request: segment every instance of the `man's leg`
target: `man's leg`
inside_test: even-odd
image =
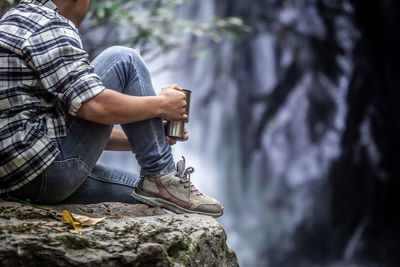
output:
[[[93,61],[93,65],[97,74],[101,77],[106,88],[112,89],[128,95],[141,96],[154,96],[155,92],[153,88],[149,72],[143,60],[136,50],[120,46],[116,46],[105,50]],[[170,146],[166,142],[164,128],[161,117],[152,119],[123,125],[121,125],[130,142],[132,150],[141,168],[141,175],[146,176],[154,177],[171,173],[175,168]]]
[[[94,123],[77,117],[66,116],[68,128],[66,137],[51,140],[60,152],[56,158],[52,163],[41,175],[10,195],[23,199],[29,198],[32,202],[49,203],[59,203],[67,198],[80,187],[95,165],[97,160],[100,156],[108,140],[112,127],[113,126]]]
[[[119,202],[135,204],[140,203],[131,196],[132,191],[139,181],[139,176],[125,171],[97,164],[84,182],[72,195],[62,202],[65,203],[76,204],[87,204],[105,202]]]
[[[186,169],[184,160],[178,163],[178,169],[176,172],[172,156],[170,146],[166,144],[164,128],[161,118],[152,119],[130,124],[122,125],[124,131],[128,137],[141,169],[142,178],[137,187],[133,190],[132,195],[136,200],[153,205],[161,206],[178,213],[197,213],[209,215],[216,217],[222,215],[223,209],[220,203],[216,200],[206,196],[197,190],[190,181],[190,174],[195,170],[190,167]],[[106,87],[111,88],[123,88],[120,92],[131,95],[150,96],[155,95],[151,82],[150,75],[147,68],[139,54],[132,49],[121,47],[113,47],[105,51],[93,62],[96,71],[103,80]]]
[[[112,127],[113,126],[94,123],[77,117],[67,116],[69,128],[67,136],[53,141],[61,152],[56,159],[42,175],[12,194],[17,197],[28,198],[33,202],[56,203],[60,202],[81,203],[90,203],[109,200],[125,202],[136,202],[130,195],[134,186],[137,184],[139,177],[130,173],[95,165],[107,143]],[[106,87],[128,95],[142,96],[155,95],[147,68],[142,59],[133,49],[121,47],[114,47],[104,51],[93,62],[96,71],[102,79]],[[132,145],[132,149],[141,167],[141,174],[149,176],[160,176],[171,172],[175,169],[170,147],[166,144],[163,125],[161,118],[157,118],[122,126],[126,133]]]
[[[135,50],[119,46],[110,48],[104,51],[93,61],[93,65],[97,74],[101,77],[104,84],[108,89],[112,89],[125,94],[139,96],[151,96],[155,94],[147,68],[142,59]],[[170,146],[166,144],[163,122],[159,117],[154,119],[123,125],[121,126],[129,139],[133,153],[134,153],[141,167],[141,175],[154,177],[164,175],[172,172],[175,168]],[[92,203],[104,201],[115,201],[131,203],[137,203],[137,201],[130,195],[139,180],[138,176],[124,171],[98,165],[96,165],[86,179],[73,194],[62,202],[68,203]],[[109,129],[105,126],[99,126],[102,128],[93,131],[91,127],[87,127],[80,125],[76,132],[86,131],[78,135],[95,136],[95,132],[104,132],[106,136],[109,136]],[[95,153],[91,152],[89,156],[90,166],[94,166],[101,152],[97,151]],[[74,150],[71,145],[77,142],[74,138],[69,138],[71,144],[67,144],[66,150],[70,151]],[[98,139],[96,147],[101,147],[101,151],[105,146],[104,139],[101,143]],[[87,149],[85,144],[81,144],[80,154],[84,154]],[[91,142],[86,140],[86,144]]]

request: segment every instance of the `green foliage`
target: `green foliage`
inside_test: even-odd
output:
[[[129,45],[141,48],[142,52],[159,48],[163,51],[169,51],[174,48],[180,47],[192,37],[208,42],[220,42],[226,38],[235,37],[233,38],[243,37],[249,29],[240,18],[232,17],[222,19],[215,16],[211,21],[203,22],[179,18],[178,14],[179,8],[190,2],[187,0],[138,0],[130,1],[126,0],[108,1],[92,0],[91,7],[88,18],[93,26],[100,26],[109,23],[114,23],[118,25],[118,30],[120,39],[117,41],[121,44]]]
[[[250,30],[240,18],[235,17],[221,18],[215,17],[209,21],[198,21],[180,18],[178,15],[179,9],[184,5],[190,4],[190,0],[91,0],[89,12],[86,21],[85,25],[80,34],[86,35],[103,27],[112,26],[112,39],[107,32],[102,40],[90,44],[97,49],[101,49],[108,46],[118,44],[131,46],[140,48],[142,53],[149,51],[160,51],[165,52],[170,51],[175,48],[184,46],[190,48],[200,49],[205,47],[214,42],[220,42],[228,38],[242,38]],[[15,5],[20,1],[14,0],[1,0],[0,5],[0,16],[11,6]],[[201,40],[202,45],[195,47],[189,43],[194,40]]]
[[[93,4],[92,7],[90,15],[93,17],[98,21],[106,20],[107,19],[112,17],[114,13],[118,12],[120,8],[120,4],[119,3],[111,2],[95,2],[94,6]]]

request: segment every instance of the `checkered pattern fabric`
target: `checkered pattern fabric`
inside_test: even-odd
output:
[[[80,37],[76,28],[72,22],[61,16],[53,2],[49,0],[22,0],[19,5],[7,12],[0,20],[0,193],[9,192],[19,188],[36,177],[46,169],[60,152],[52,143],[51,138],[59,138],[65,136],[67,127],[65,117],[67,113],[75,116],[82,103],[92,98],[105,89],[101,80],[94,72],[87,54],[83,49]]]

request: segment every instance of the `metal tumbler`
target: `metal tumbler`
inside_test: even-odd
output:
[[[185,123],[189,122],[189,118],[185,120],[173,121],[168,121],[168,123],[166,129],[166,135],[172,138],[179,139],[183,139],[184,135]],[[191,91],[186,89],[183,89],[183,93],[184,93],[186,97],[185,99],[187,104],[185,110],[185,114],[189,116],[190,105]]]

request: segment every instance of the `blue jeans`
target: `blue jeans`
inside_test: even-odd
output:
[[[52,140],[60,152],[55,161],[40,175],[25,186],[10,194],[21,199],[29,198],[31,202],[42,203],[95,203],[109,201],[132,203],[137,203],[130,195],[139,180],[139,176],[122,170],[106,167],[96,163],[107,143],[113,126],[96,123],[68,115],[67,119],[68,131],[65,137]],[[150,96],[155,95],[149,72],[143,60],[136,50],[117,46],[108,49],[101,53],[92,63],[97,74],[101,77],[106,88],[115,90],[128,95],[141,96]],[[121,125],[130,142],[132,150],[141,168],[141,175],[154,177],[170,173],[175,167],[170,146],[166,142],[163,123],[161,117],[129,124]]]

